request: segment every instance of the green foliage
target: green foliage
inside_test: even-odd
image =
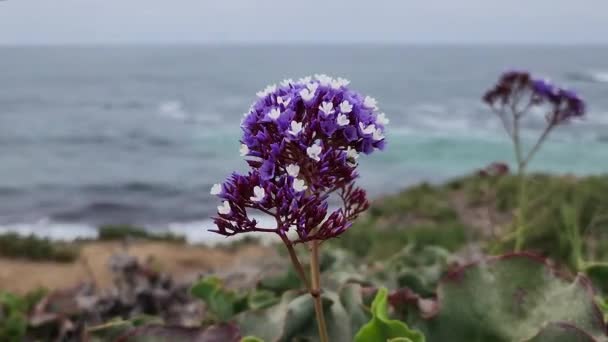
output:
[[[0,341],[13,342],[24,341],[28,322],[27,315],[42,298],[46,294],[46,290],[42,289],[38,289],[21,296],[7,292],[0,291]]]
[[[432,246],[425,246],[419,247],[415,245],[409,245],[395,255],[384,263],[384,271],[369,275],[378,281],[375,283],[385,284],[393,288],[408,288],[417,293],[423,296],[432,296],[435,292],[436,287],[439,280],[447,268],[452,259],[448,251],[440,247]]]
[[[420,332],[410,329],[405,323],[397,320],[392,320],[388,318],[388,292],[386,288],[380,288],[371,306],[372,319],[359,330],[354,339],[355,342],[383,342],[389,340],[396,341],[424,342],[425,338]]]
[[[27,327],[27,307],[25,301],[18,296],[10,293],[2,292],[0,294],[0,341],[14,342],[18,342],[23,340],[25,336]]]
[[[258,287],[263,290],[268,290],[280,295],[284,292],[291,289],[296,289],[302,287],[303,285],[296,272],[293,267],[289,267],[285,273],[273,276],[270,276],[260,280]]]
[[[129,225],[105,225],[98,228],[98,239],[103,241],[122,240],[129,238],[133,238],[145,240],[184,243],[186,242],[185,237],[175,235],[171,233],[152,233],[142,228]]]
[[[604,320],[608,322],[608,301],[600,297],[596,298],[596,299],[600,308],[600,311],[601,309],[604,316]]]
[[[588,249],[584,243],[585,239],[592,239],[597,240],[601,243],[607,239],[599,228],[608,225],[608,175],[577,178],[535,174],[527,177],[526,181],[527,205],[525,209],[526,217],[526,225],[524,249],[538,251],[575,269],[579,269],[580,265],[581,255],[587,255],[595,260],[608,257],[605,248],[598,248],[596,252]],[[515,176],[505,176],[495,185],[496,209],[503,212],[512,212],[516,209],[517,201],[517,180]],[[511,250],[513,246],[511,239],[506,239],[496,252],[505,252]],[[476,187],[476,182],[471,182],[469,186]]]
[[[472,341],[546,341],[573,341],[572,336],[591,336],[598,341],[606,341],[606,328],[604,320],[597,313],[597,307],[587,281],[579,277],[571,284],[557,277],[547,265],[537,258],[524,254],[515,254],[501,257],[467,267],[451,273],[441,281],[437,290],[439,313],[433,313],[432,318],[422,318],[430,315],[410,316],[408,321],[415,327],[422,330],[430,342],[439,341],[467,342]]]
[[[604,295],[608,295],[608,263],[602,262],[604,263],[590,263],[586,264],[583,270],[585,274],[589,277],[598,290],[600,290]]]
[[[381,260],[392,256],[403,249],[407,244],[413,244],[421,246],[426,245],[439,246],[452,251],[456,250],[466,242],[466,227],[462,224],[458,222],[438,223],[430,223],[407,226],[399,226],[397,222],[395,227],[387,228],[378,227],[380,224],[374,220],[369,218],[357,222],[357,223],[339,238],[331,240],[330,244],[335,247],[342,248],[360,257],[366,257],[373,260]]]
[[[319,341],[312,298],[308,293],[303,293],[293,290],[284,293],[280,302],[272,306],[259,310],[247,310],[236,317],[241,328],[241,332],[245,335],[257,336],[265,341],[291,341],[295,338],[308,341]],[[370,318],[363,307],[362,291],[360,286],[356,284],[347,284],[338,293],[331,291],[324,291],[322,296],[324,310],[330,341],[334,342],[351,342],[356,332]]]
[[[0,236],[0,255],[5,257],[18,258],[40,261],[73,262],[78,258],[79,250],[77,246],[68,244],[50,241],[49,239],[40,238],[33,235],[24,237],[14,233],[5,233]]]
[[[382,217],[389,217],[393,215],[401,215],[407,212],[412,218],[421,219],[429,219],[435,221],[451,221],[457,219],[457,214],[452,208],[446,194],[445,190],[440,187],[434,186],[424,182],[423,184],[409,188],[403,192],[395,196],[389,196],[373,203],[369,210],[371,216],[375,218]]]
[[[239,313],[247,308],[247,296],[238,294],[236,292],[225,289],[220,279],[214,277],[210,277],[201,280],[194,284],[191,289],[191,294],[195,297],[200,299],[205,302],[208,312],[213,315],[213,319],[220,322],[227,322],[231,320],[235,314]],[[254,298],[253,302],[258,303]]]
[[[214,277],[210,277],[201,280],[194,284],[190,291],[193,296],[200,299],[206,303],[207,311],[211,316],[211,320],[215,322],[227,322],[232,320],[234,316],[246,310],[260,310],[278,303],[278,299],[273,292],[264,289],[250,291],[247,293],[239,293],[225,288],[220,279]]]
[[[243,338],[240,342],[263,342],[265,341],[261,339],[253,336],[247,336]]]

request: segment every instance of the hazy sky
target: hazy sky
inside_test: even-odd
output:
[[[249,42],[308,43],[346,42],[461,43],[608,43],[608,0],[335,0],[79,0],[0,0],[0,44],[149,43]]]

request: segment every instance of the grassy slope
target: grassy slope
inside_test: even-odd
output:
[[[345,247],[360,256],[375,258],[389,257],[408,243],[415,242],[420,245],[439,245],[455,252],[469,242],[480,244],[488,251],[496,253],[510,250],[513,244],[511,223],[516,203],[516,180],[514,176],[505,176],[498,178],[482,178],[475,175],[452,180],[442,185],[421,184],[407,189],[395,195],[383,197],[374,201],[369,211],[361,217],[346,234],[330,242],[333,246]],[[562,261],[570,262],[571,248],[567,238],[569,229],[572,224],[587,238],[585,252],[588,260],[605,259],[608,255],[608,230],[603,228],[608,227],[608,175],[577,178],[573,177],[538,174],[528,177],[529,209],[525,212],[528,219],[527,248],[536,250]],[[70,244],[57,243],[33,237],[20,237],[14,234],[0,235],[0,256],[34,260],[73,261],[78,258],[78,250],[82,243]],[[121,240],[128,237],[140,240],[163,241],[174,243],[184,243],[183,238],[169,234],[156,236],[136,227],[126,226],[106,226],[100,228],[100,240]],[[568,208],[573,209],[575,221],[566,219],[563,211]]]
[[[453,180],[443,185],[434,186],[423,184],[407,189],[400,193],[375,200],[368,213],[360,218],[349,232],[334,241],[334,245],[347,248],[362,256],[377,258],[389,256],[409,242],[439,245],[453,251],[457,250],[468,242],[479,243],[491,252],[509,251],[512,247],[512,219],[516,205],[517,179],[513,176],[503,176],[499,178],[482,178],[475,175]],[[530,205],[525,212],[528,224],[526,247],[565,262],[570,262],[571,247],[567,238],[569,226],[574,224],[586,239],[585,250],[587,259],[605,259],[608,245],[608,182],[608,175],[577,178],[569,176],[554,176],[539,174],[530,176],[527,180]],[[573,209],[575,221],[566,219],[564,215],[565,208]]]

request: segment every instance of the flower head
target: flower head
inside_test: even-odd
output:
[[[553,126],[568,122],[573,118],[579,118],[585,115],[585,103],[578,95],[571,91],[558,86],[547,79],[534,77],[527,71],[509,71],[503,74],[496,85],[486,92],[482,100],[492,107],[499,113],[501,108],[513,108],[522,115],[531,107],[542,107],[547,109],[547,120],[549,124]]]
[[[354,181],[358,176],[356,169],[360,153],[368,154],[385,147],[384,131],[388,121],[384,115],[377,113],[377,103],[375,99],[360,94],[348,88],[349,80],[322,75],[301,78],[297,82],[286,80],[280,83],[280,87],[272,86],[265,88],[244,118],[241,127],[243,131],[241,151],[251,169],[247,175],[234,174],[217,189],[213,191],[221,200],[226,201],[215,220],[217,233],[227,235],[255,231],[269,231],[284,235],[291,228],[297,230],[299,242],[335,237],[346,230],[357,215],[368,207],[364,191],[354,186]],[[255,210],[265,213],[272,213],[277,222],[276,228],[260,227],[259,222],[249,216]],[[338,193],[344,202],[342,209],[329,213],[327,199],[330,193]]]

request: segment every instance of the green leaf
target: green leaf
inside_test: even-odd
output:
[[[541,259],[529,254],[511,254],[494,258],[453,271],[443,278],[438,287],[437,292],[439,311],[432,317],[410,316],[408,322],[413,326],[423,331],[429,342],[441,342],[445,341],[458,342],[483,341],[503,342],[524,341],[531,339],[535,341],[550,341],[544,336],[549,336],[556,341],[587,341],[587,339],[567,339],[575,333],[590,336],[598,341],[606,341],[606,325],[598,311],[589,280],[580,275],[571,283],[557,277],[552,269]]]
[[[309,294],[293,290],[285,292],[278,303],[263,309],[246,311],[236,317],[244,335],[257,336],[267,341],[283,341],[304,340],[308,342],[319,341],[315,312],[312,298]],[[343,287],[339,294],[332,291],[324,291],[322,297],[324,312],[328,330],[328,334],[331,342],[352,342],[355,333],[369,318],[363,307],[361,289],[359,284],[348,284]]]
[[[246,305],[242,305],[246,298],[244,297],[238,296],[235,292],[224,289],[221,280],[211,276],[210,278],[202,279],[191,288],[191,293],[193,296],[202,300],[206,303],[209,313],[211,313],[218,322],[227,322],[231,320],[235,314],[246,309]]]
[[[88,337],[92,337],[102,341],[113,341],[121,336],[131,329],[134,328],[134,324],[128,320],[116,319],[101,325],[91,327],[87,329]]]
[[[588,263],[584,268],[584,273],[592,280],[593,284],[597,286],[600,291],[604,294],[608,294],[608,263],[600,262],[594,263]]]
[[[257,290],[250,293],[247,299],[248,307],[253,310],[263,309],[278,303],[279,299],[275,295],[273,292],[266,290]]]
[[[243,338],[242,337],[241,342],[263,342],[265,341],[257,337],[253,336],[247,336]]]
[[[215,277],[210,277],[203,279],[193,285],[190,291],[193,296],[202,300],[206,302],[210,299],[212,295],[217,289],[221,288],[222,284],[220,279]]]
[[[389,319],[388,314],[388,292],[386,288],[380,288],[371,306],[372,320],[362,327],[356,335],[354,341],[357,342],[383,342],[390,339],[401,338],[408,338],[400,341],[424,342],[425,338],[420,332],[410,329],[404,322]]]
[[[595,342],[598,341],[585,332],[570,324],[566,323],[551,323],[542,329],[537,335],[530,339],[524,342]]]

